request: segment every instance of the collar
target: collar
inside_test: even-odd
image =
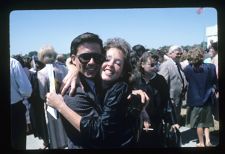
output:
[[[154,79],[156,77],[157,73],[154,72],[152,76],[148,79],[144,78],[144,76],[142,76],[143,82],[144,80],[147,85],[152,79]],[[147,81],[146,82],[146,80],[147,80]]]

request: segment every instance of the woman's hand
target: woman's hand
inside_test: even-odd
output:
[[[132,94],[135,95],[140,95],[141,99],[141,103],[145,104],[146,103],[147,104],[148,103],[150,99],[146,93],[142,90],[132,90]],[[131,95],[129,95],[128,98],[129,100],[131,97]]]
[[[49,92],[51,93],[47,93],[46,96],[47,105],[48,105],[58,110],[60,110],[60,109],[65,103],[62,96],[63,95],[57,94],[54,92]]]
[[[78,73],[79,73],[79,69],[75,64],[71,63],[71,58],[69,57],[66,61],[66,65],[68,69],[68,73],[67,74],[64,78],[61,85],[60,89],[61,93],[61,95],[65,95],[66,91],[70,88],[71,88],[69,94],[71,97],[75,91],[76,87],[76,83],[79,82]]]

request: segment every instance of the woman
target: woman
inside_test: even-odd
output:
[[[67,140],[65,131],[63,127],[62,122],[60,117],[56,119],[48,112],[46,111],[45,113],[48,131],[49,148],[52,149],[62,149],[66,147],[67,147]],[[55,62],[57,54],[54,48],[50,45],[45,45],[47,46],[42,47],[38,53],[38,57],[41,62],[45,64],[51,64],[52,64],[54,71],[54,76],[56,87],[55,87],[57,92],[59,90],[59,86],[64,77],[67,73],[67,69],[63,66],[56,63]],[[49,82],[48,71],[47,65],[44,68],[37,72],[37,76],[38,82],[39,92],[40,96],[43,101],[45,100],[45,96],[49,90],[50,80]],[[47,111],[47,107],[45,104],[45,108]],[[47,141],[45,141],[45,144],[47,144]],[[36,127],[40,127],[39,125]],[[43,106],[41,105],[44,110]]]
[[[128,107],[128,94],[130,94],[130,90],[126,81],[128,80],[128,72],[129,64],[126,58],[128,53],[130,50],[130,45],[124,40],[120,38],[114,38],[107,41],[104,48],[106,52],[105,55],[106,59],[103,63],[101,67],[102,88],[101,93],[99,96],[99,101],[94,103],[101,105],[91,106],[86,107],[91,109],[90,114],[92,114],[92,117],[83,115],[85,117],[82,117],[76,112],[72,110],[66,104],[62,96],[55,93],[47,93],[47,100],[49,105],[57,109],[67,120],[70,119],[70,123],[77,129],[85,142],[86,143],[81,144],[81,148],[117,148],[132,147],[136,140],[135,135],[136,121],[138,121],[138,117],[140,112],[143,106],[139,104],[139,108],[132,107]],[[137,114],[132,114],[128,110],[132,110],[134,109]]]
[[[198,147],[213,146],[210,141],[210,136],[209,127],[213,127],[214,126],[212,113],[211,108],[212,99],[211,98],[213,92],[213,88],[216,83],[216,70],[215,66],[216,65],[203,63],[203,52],[202,50],[198,48],[193,48],[195,49],[190,50],[188,54],[189,63],[190,63],[184,70],[185,75],[188,82],[187,99],[187,104],[189,107],[189,111],[187,117],[188,117],[187,122],[189,123],[190,121],[190,127],[192,128],[196,128],[199,141],[199,143],[195,145]],[[203,133],[205,136],[205,144],[204,142]]]
[[[165,115],[165,111],[168,106],[173,104],[169,104],[169,88],[164,77],[156,72],[157,62],[155,57],[149,52],[145,52],[140,58],[136,68],[131,77],[131,81],[136,89],[137,88],[144,89],[147,93],[150,98],[151,98],[150,102],[142,112],[141,116],[142,122],[141,128],[143,131],[141,133],[139,146],[148,148],[153,147],[164,147],[170,145],[165,145],[164,139],[163,128],[163,121],[167,123],[173,124],[173,128],[178,127],[179,129],[179,125],[177,123],[174,111],[173,109],[173,117],[168,119],[168,115]]]

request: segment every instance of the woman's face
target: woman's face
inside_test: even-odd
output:
[[[146,62],[142,62],[141,67],[143,68],[144,72],[148,74],[154,72],[155,72],[156,68],[156,65],[153,59],[152,58],[148,58]]]
[[[106,60],[107,61],[103,62],[101,69],[101,74],[102,80],[107,81],[108,81],[112,82],[116,80],[122,76],[122,73],[124,65],[124,56],[123,52],[119,49],[115,48],[110,48],[110,49],[106,51]]]
[[[212,48],[209,49],[209,54],[212,59],[216,54],[216,51]]]

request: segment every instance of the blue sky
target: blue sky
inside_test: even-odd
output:
[[[52,44],[58,53],[70,53],[70,42],[78,35],[85,32],[92,32],[98,34],[105,42],[108,38],[119,37],[123,38],[130,43],[131,47],[137,44],[141,44],[148,48],[158,48],[162,46],[175,44],[180,45],[189,45],[198,44],[206,40],[205,33],[206,26],[214,26],[217,22],[217,11],[213,8],[204,8],[201,14],[196,13],[197,8],[149,8],[145,9],[112,9],[72,10],[24,10],[14,11],[10,13],[10,54],[25,54],[31,51],[38,51],[43,46],[47,44]]]

